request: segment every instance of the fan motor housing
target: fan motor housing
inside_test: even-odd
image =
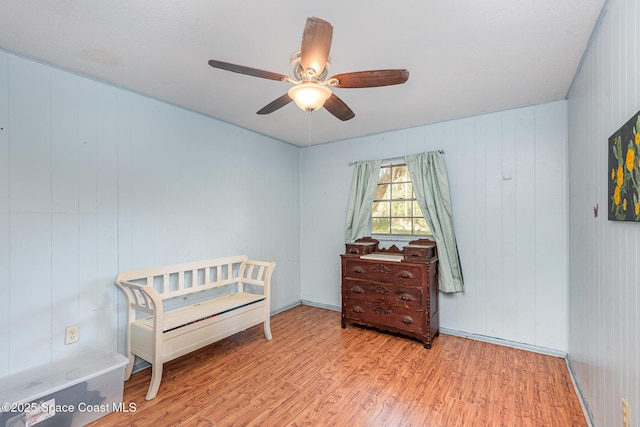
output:
[[[317,75],[317,71],[310,68],[308,70],[304,70],[301,63],[301,51],[295,51],[291,56],[290,62],[294,78],[298,81],[305,81],[312,80],[321,81],[325,80],[328,74],[330,66],[331,57],[327,57],[327,60],[321,73]]]

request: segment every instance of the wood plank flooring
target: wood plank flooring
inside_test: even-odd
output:
[[[340,328],[340,313],[308,306],[298,306],[272,317],[273,340],[266,342],[260,325],[166,364],[158,396],[148,403],[144,398],[149,384],[150,368],[136,373],[124,384],[124,405],[135,404],[135,412],[111,413],[90,426],[268,426],[475,426],[588,426],[563,359],[512,348],[441,334],[428,351],[416,340],[351,325],[344,329]]]

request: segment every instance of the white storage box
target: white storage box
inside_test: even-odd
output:
[[[129,359],[115,352],[95,351],[81,354],[74,357],[40,366],[0,378],[0,427],[27,427],[35,425],[42,427],[83,426],[113,411],[131,411],[130,407],[122,402],[124,378],[124,369]]]

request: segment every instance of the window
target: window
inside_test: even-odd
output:
[[[371,233],[375,235],[381,234],[390,235],[432,235],[431,231],[428,226],[414,194],[409,172],[406,163],[381,164],[377,187],[373,203],[371,217]]]

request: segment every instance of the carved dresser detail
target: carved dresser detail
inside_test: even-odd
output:
[[[438,259],[435,242],[425,239],[413,241],[402,250],[394,246],[386,250],[379,250],[377,241],[370,238],[364,238],[347,245],[346,254],[341,255],[342,261],[342,327],[346,328],[347,323],[358,324],[418,338],[429,350],[433,339],[439,332],[438,283],[437,278]],[[363,250],[356,253],[351,249],[362,240],[368,247],[373,240],[375,247],[375,252],[362,254]]]

